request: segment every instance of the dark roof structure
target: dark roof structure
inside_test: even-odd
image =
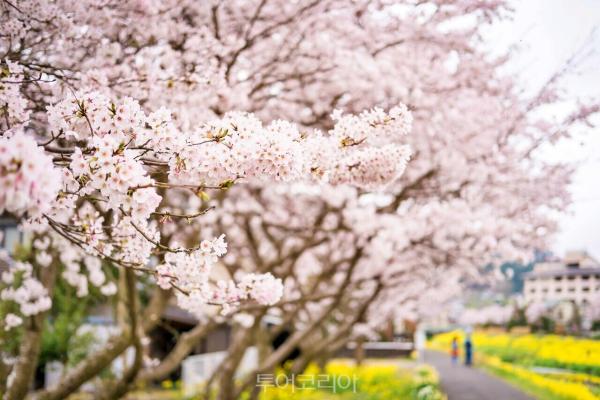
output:
[[[173,321],[191,325],[195,325],[199,322],[197,318],[192,314],[176,306],[172,305],[168,305],[162,314],[162,318]]]

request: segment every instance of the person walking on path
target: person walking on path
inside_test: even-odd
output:
[[[471,366],[472,364],[472,358],[473,346],[470,334],[467,334],[464,344],[465,348],[465,365],[467,366]]]
[[[452,340],[451,347],[451,356],[452,364],[456,364],[458,359],[458,350],[459,352],[458,343],[458,339],[455,335]]]

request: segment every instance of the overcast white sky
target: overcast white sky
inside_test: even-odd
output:
[[[513,0],[514,9],[513,20],[493,27],[489,32],[487,43],[495,49],[504,50],[516,43],[521,47],[511,68],[520,73],[523,85],[533,88],[539,87],[553,72],[557,71],[572,54],[586,43],[585,50],[590,53],[575,75],[569,78],[567,87],[571,94],[588,98],[594,97],[600,100],[600,0]],[[574,200],[568,215],[561,217],[561,232],[556,236],[552,250],[559,255],[563,255],[565,250],[574,249],[584,249],[600,259],[600,129],[595,128],[592,130],[588,129],[583,138],[575,142],[560,144],[559,151],[549,155],[554,159],[559,158],[576,159],[582,161],[571,188]]]

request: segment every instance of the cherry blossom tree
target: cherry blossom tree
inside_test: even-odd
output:
[[[198,207],[192,212],[172,213],[172,204],[186,205],[194,198],[207,199],[209,191],[225,190],[237,183],[258,184],[297,181],[315,184],[348,185],[372,189],[394,182],[402,173],[410,152],[400,139],[386,144],[382,138],[401,137],[410,129],[411,117],[405,106],[392,107],[388,114],[376,107],[357,116],[334,114],[336,126],[324,133],[277,119],[266,127],[256,116],[242,112],[210,112],[211,101],[170,103],[179,115],[162,106],[155,86],[164,79],[154,74],[166,68],[162,64],[152,66],[143,60],[170,48],[169,39],[148,37],[141,26],[162,20],[165,8],[146,9],[142,4],[106,7],[92,2],[87,4],[20,2],[2,2],[3,35],[2,100],[3,108],[2,135],[0,139],[0,210],[15,217],[31,236],[33,246],[25,261],[6,260],[1,296],[10,309],[3,318],[2,330],[8,332],[22,325],[23,335],[14,363],[6,353],[2,363],[3,396],[8,399],[24,398],[36,366],[44,317],[51,305],[52,288],[60,278],[77,289],[77,296],[86,296],[93,285],[106,297],[117,293],[127,315],[118,315],[123,330],[109,341],[110,354],[86,360],[65,375],[56,390],[39,393],[39,398],[63,398],[99,372],[126,349],[133,346],[136,355],[118,382],[98,393],[101,398],[113,398],[125,394],[143,364],[143,337],[156,323],[169,294],[174,292],[180,306],[191,311],[208,304],[226,308],[245,302],[272,305],[282,296],[281,280],[268,273],[247,273],[237,281],[215,280],[210,270],[228,248],[223,235],[189,245],[161,232],[161,223],[188,223],[207,212],[202,201],[191,202]],[[188,27],[194,34],[203,74],[193,74],[182,57],[165,84],[172,89],[176,77],[203,97],[209,92],[218,93],[221,87],[209,81],[223,79],[223,70],[209,67],[219,56],[202,30]],[[143,310],[136,292],[138,278],[145,274],[156,280],[158,294]],[[173,30],[186,8],[179,6],[167,23],[153,28]],[[120,266],[118,285],[107,277],[104,271],[111,266]],[[114,26],[127,23],[135,19],[128,33]],[[112,78],[127,80],[114,89]],[[99,62],[90,70],[91,58]]]
[[[256,372],[270,371],[298,347],[302,350],[292,369],[301,371],[308,362],[334,353],[350,340],[370,334],[388,320],[419,312],[432,297],[448,298],[485,263],[526,256],[556,228],[547,211],[565,208],[571,167],[549,164],[537,158],[538,149],[565,136],[599,110],[595,103],[581,103],[556,121],[541,117],[538,111],[564,101],[558,90],[562,70],[533,96],[520,94],[514,79],[501,74],[507,58],[494,59],[481,50],[480,26],[502,17],[508,11],[502,1],[279,1],[137,1],[107,4],[96,0],[43,2],[2,1],[0,159],[0,210],[14,216],[31,238],[32,247],[24,259],[11,261],[3,277],[2,300],[11,306],[3,317],[2,332],[23,332],[18,348],[0,364],[0,392],[8,399],[24,398],[36,366],[43,324],[57,281],[69,283],[82,298],[94,291],[115,299],[119,332],[62,377],[58,387],[33,393],[37,399],[61,399],[71,394],[131,348],[136,355],[121,375],[98,388],[97,398],[118,398],[139,382],[163,378],[176,368],[207,333],[226,320],[235,327],[227,357],[209,383],[225,400],[252,386],[252,377],[236,386],[232,379],[246,348],[257,344],[263,351]],[[160,362],[148,362],[147,339],[171,299],[198,318],[198,325],[181,337],[173,350]],[[272,350],[268,341],[285,331],[291,333],[281,346]],[[266,315],[280,315],[281,325],[267,329],[262,322]]]
[[[585,306],[583,310],[583,315],[588,326],[585,328],[590,329],[596,329],[600,324],[600,295],[596,293],[596,295],[592,297],[591,301],[587,304]]]
[[[578,123],[589,123],[589,117],[597,111],[597,105],[578,106],[562,119],[550,120],[539,117],[539,110],[562,101],[557,91],[562,71],[530,98],[519,94],[515,82],[499,73],[506,59],[492,60],[478,49],[476,24],[497,16],[504,10],[501,2],[392,5],[372,2],[362,8],[330,7],[335,18],[346,15],[348,24],[332,26],[327,33],[311,31],[312,26],[327,26],[329,17],[299,9],[303,19],[285,21],[301,31],[303,43],[313,35],[337,39],[284,53],[286,64],[264,63],[266,72],[275,76],[249,90],[258,114],[293,112],[296,106],[304,125],[327,126],[325,118],[333,107],[355,110],[369,104],[385,104],[400,99],[409,105],[414,117],[414,134],[408,138],[414,150],[411,167],[398,183],[368,201],[363,193],[350,194],[335,211],[329,205],[342,193],[312,192],[312,203],[294,196],[283,201],[272,195],[276,188],[259,188],[239,194],[239,209],[236,203],[220,224],[232,226],[228,237],[241,239],[240,254],[227,269],[272,269],[278,267],[277,273],[289,287],[291,306],[284,300],[280,314],[285,316],[283,323],[296,332],[259,367],[258,373],[273,367],[302,342],[313,358],[352,339],[346,326],[360,326],[363,319],[372,323],[394,317],[394,310],[407,313],[407,305],[429,301],[427,286],[441,291],[440,279],[460,287],[461,279],[477,275],[477,268],[489,262],[528,257],[534,247],[542,247],[555,226],[547,211],[563,209],[568,203],[566,188],[571,171],[570,166],[549,164],[536,157],[539,148],[569,134]],[[247,70],[265,57],[254,40],[245,39],[230,69],[229,79],[250,83],[261,77]],[[253,344],[242,333],[220,372],[229,381],[242,347]],[[309,69],[304,50],[316,60],[331,60],[331,69]],[[273,39],[288,47],[297,30],[282,30]],[[353,204],[363,200],[356,214],[362,217],[361,223],[347,225]],[[447,26],[464,17],[475,19],[475,24],[453,29]],[[335,47],[325,58],[315,55],[333,41]],[[217,7],[215,15],[231,17],[236,11]],[[296,288],[303,274],[312,275],[303,290]],[[352,287],[353,275],[364,269],[368,271]],[[309,75],[286,71],[292,65]],[[260,201],[257,205],[247,200],[252,194]],[[355,312],[363,309],[357,298],[366,301],[365,312]],[[286,263],[297,263],[303,267],[291,269]],[[261,328],[259,319],[248,330]],[[328,321],[324,336],[318,333]],[[347,63],[349,53],[357,63]],[[361,42],[362,36],[377,39]],[[269,14],[259,6],[255,12]],[[358,261],[352,257],[352,250],[357,251]],[[349,253],[342,253],[351,242]]]

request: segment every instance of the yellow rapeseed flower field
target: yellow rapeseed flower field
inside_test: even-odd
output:
[[[543,392],[544,391],[551,393],[556,397],[563,399],[584,400],[598,400],[598,396],[593,393],[588,386],[583,383],[570,381],[542,375],[531,371],[523,367],[501,361],[498,357],[486,357],[485,362],[486,366],[498,372],[503,373],[527,384],[527,385],[534,386]]]
[[[471,335],[477,363],[518,384],[537,393],[547,394],[557,399],[590,400],[600,398],[600,341],[569,336],[523,334],[519,335],[499,332],[476,331]],[[429,347],[444,351],[449,351],[452,339],[456,336],[461,343],[465,338],[463,331],[453,331],[434,336],[428,343]]]
[[[500,357],[504,361],[517,363],[522,365],[548,367],[567,369],[574,372],[581,372],[593,375],[600,376],[600,341],[569,336],[523,334],[525,335],[513,335],[505,333],[489,333],[476,331],[472,336],[474,346],[476,350],[483,353]],[[459,331],[441,334],[435,336],[431,343],[437,348],[449,349],[452,338],[457,335],[460,341],[464,340],[464,333]]]

